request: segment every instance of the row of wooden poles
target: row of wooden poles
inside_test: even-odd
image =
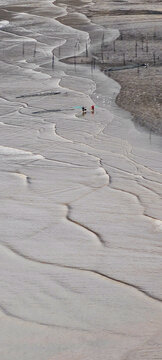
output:
[[[146,35],[146,39],[143,37],[141,37],[140,45],[139,43],[136,39],[135,41],[135,45],[134,49],[135,53],[134,54],[136,59],[138,56],[138,49],[141,48],[142,52],[150,53],[149,52],[149,43],[148,38]],[[104,35],[103,33],[101,44],[101,60],[104,61],[105,46],[104,39]],[[154,51],[153,50],[152,55],[154,66],[156,63],[156,52]],[[123,65],[126,65],[126,53],[124,52],[122,53],[123,57]],[[113,41],[113,45],[112,43],[113,49],[114,54],[116,51],[116,41]],[[123,35],[122,32],[119,39],[122,40],[123,40]],[[154,40],[156,37],[156,33],[154,33]]]
[[[134,53],[136,60],[138,56],[138,51],[139,47],[143,52],[149,53],[149,45],[148,38],[144,39],[144,37],[141,37],[140,45],[137,39],[135,42]],[[105,45],[104,34],[105,33],[103,33],[101,41],[101,51],[100,55],[101,57],[101,61],[104,61],[105,49],[109,46],[107,45],[109,44]],[[98,57],[94,55],[91,55],[92,59],[91,60],[91,69],[92,71],[95,67],[96,63],[96,59],[99,61]],[[79,43],[77,41],[74,47],[74,65],[76,70],[76,57],[75,53],[76,51],[76,47],[80,47]],[[160,57],[156,57],[156,53],[154,50],[152,54],[153,64],[156,65],[156,60]],[[114,53],[117,51],[116,46],[116,41],[113,41],[112,45],[112,49]],[[55,58],[54,51],[52,53],[52,69],[54,69]],[[36,46],[37,44],[35,42],[33,50],[33,57],[37,56],[36,55],[37,50]],[[88,49],[88,44],[86,43],[85,53],[85,57],[88,58],[89,54]],[[126,53],[124,52],[122,53],[123,61],[123,65],[126,65]],[[25,55],[25,44],[23,41],[22,48],[22,53],[24,57]],[[59,46],[58,51],[58,52],[59,58],[61,53],[61,48]],[[121,32],[120,38],[117,40],[123,40],[123,34]],[[154,34],[154,38],[156,38],[156,34]],[[107,61],[109,57],[107,55]],[[110,54],[110,49],[109,52]]]

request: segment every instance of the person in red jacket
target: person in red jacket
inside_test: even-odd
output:
[[[94,105],[92,105],[91,108],[91,112],[93,115],[94,111]]]

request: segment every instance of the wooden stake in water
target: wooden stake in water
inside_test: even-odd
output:
[[[33,55],[35,58],[36,54],[36,42],[34,46],[34,51]]]
[[[137,42],[136,40],[135,47],[135,56],[137,59],[137,51],[138,47]]]
[[[156,63],[156,55],[154,51],[153,53],[153,57],[154,67]]]
[[[86,57],[88,57],[88,47],[86,42]]]
[[[101,58],[103,62],[104,56],[103,51],[103,47],[101,47]]]
[[[125,58],[125,53],[123,53],[123,65],[125,66],[126,63]]]
[[[25,53],[25,46],[23,41],[22,48],[22,54],[24,57]]]
[[[54,69],[54,52],[52,55],[52,69]]]
[[[143,46],[144,40],[142,35],[141,44],[141,48],[143,52]]]
[[[75,73],[76,71],[76,55],[74,53],[74,63]]]
[[[102,36],[101,47],[101,58],[103,62],[104,56],[104,36],[105,38],[104,32]]]
[[[96,64],[96,60],[97,59],[93,58],[93,66],[95,70]]]

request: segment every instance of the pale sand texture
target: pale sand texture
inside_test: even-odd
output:
[[[79,2],[65,1],[55,6],[48,0],[29,1],[26,7],[26,0],[4,0],[0,0],[0,8],[7,12],[10,23],[0,22],[1,47],[0,52],[0,204],[0,319],[1,323],[0,342],[0,360],[145,360],[162,359],[161,335],[162,331],[161,241],[162,237],[162,188],[161,137],[142,132],[134,126],[129,113],[119,108],[114,101],[121,87],[97,67],[93,70],[90,65],[66,64],[60,61],[74,56],[85,57],[86,43],[89,51],[98,51],[104,31],[104,40],[112,42],[120,35],[118,29],[92,24],[85,14],[77,14],[77,10],[86,12],[91,5],[90,1]],[[71,28],[70,23],[72,19],[82,30]],[[83,116],[81,109],[84,104],[88,112]],[[95,112],[91,115],[90,106],[95,103]],[[68,26],[60,22],[69,22]]]

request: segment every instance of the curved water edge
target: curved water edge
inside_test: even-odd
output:
[[[120,86],[97,69],[92,74],[90,66],[84,65],[73,66],[59,62],[59,47],[61,52],[60,59],[71,55],[77,39],[80,38],[80,52],[84,50],[89,35],[85,31],[75,30],[47,17],[52,17],[52,7],[48,10],[44,1],[40,1],[41,8],[32,7],[28,14],[21,13],[13,18],[17,25],[16,30],[12,23],[4,34],[5,50],[0,65],[2,71],[6,70],[3,85],[1,104],[3,112],[1,116],[1,188],[2,192],[1,213],[2,220],[1,261],[1,287],[0,302],[9,342],[12,336],[9,326],[12,322],[14,330],[19,325],[29,347],[28,353],[37,360],[44,360],[55,354],[56,359],[76,359],[72,338],[78,345],[82,358],[105,359],[108,353],[116,359],[123,358],[126,353],[137,352],[140,346],[147,346],[147,342],[161,328],[161,288],[159,274],[160,270],[161,222],[161,166],[159,162],[161,147],[159,138],[152,136],[150,141],[148,134],[137,131],[130,119],[130,115],[117,107],[114,102]],[[37,349],[41,346],[39,335],[31,348],[29,344],[36,325],[38,333],[42,332],[45,353]],[[44,341],[56,328],[54,347]],[[68,15],[67,9],[63,6],[62,10],[54,8],[56,18],[61,14]],[[11,349],[7,346],[8,359],[17,357],[17,351]],[[94,342],[89,339],[95,336],[102,352],[94,349]],[[81,109],[82,104],[87,107],[87,113],[83,117]],[[91,114],[90,109],[91,104],[96,103],[95,113]],[[19,345],[20,354],[24,354],[24,343]],[[53,48],[55,57],[53,69],[51,62]],[[86,336],[82,342],[78,337],[85,332]],[[34,54],[33,40],[38,44]],[[25,40],[28,36],[31,40],[26,45]],[[55,350],[65,348],[65,353]],[[47,23],[43,14],[46,9]],[[72,331],[73,337],[66,335]],[[116,340],[120,349],[116,349]],[[29,333],[25,334],[28,326]],[[101,340],[99,333],[103,335]]]

